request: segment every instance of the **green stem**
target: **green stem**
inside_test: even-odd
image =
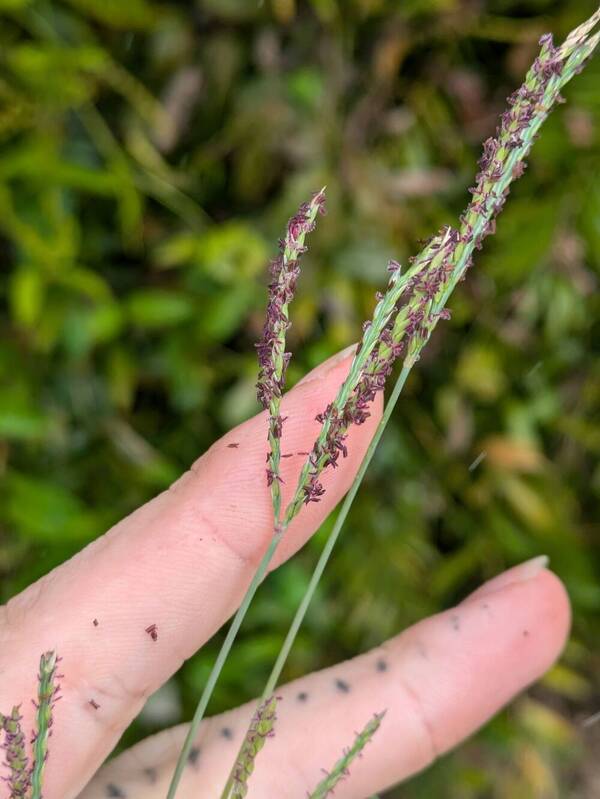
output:
[[[341,507],[332,530],[321,554],[301,603],[295,615],[275,664],[270,675],[262,696],[265,698],[273,692],[318,584],[328,562],[356,495],[386,427],[410,372],[410,367],[403,366],[378,426],[357,473]]]
[[[255,573],[238,610],[231,624],[208,679],[191,723],[168,790],[167,799],[174,798],[193,743],[215,686],[252,600],[267,571],[269,565],[285,531],[285,527],[281,529],[274,535]]]

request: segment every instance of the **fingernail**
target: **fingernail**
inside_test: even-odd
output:
[[[357,345],[356,343],[349,346],[343,350],[330,357],[302,378],[296,385],[299,385],[310,382],[314,380],[321,379],[328,373],[352,354],[356,351]]]
[[[538,574],[548,566],[550,561],[547,555],[540,555],[522,563],[493,578],[475,591],[464,601],[467,602],[477,598],[483,597],[501,590],[510,585],[525,582],[535,578]]]

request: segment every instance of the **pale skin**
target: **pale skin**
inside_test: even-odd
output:
[[[146,740],[103,766],[118,739],[146,701],[235,611],[272,533],[272,510],[265,478],[266,416],[262,413],[227,434],[210,448],[173,486],[0,609],[0,709],[5,712],[21,700],[25,731],[33,727],[33,709],[26,700],[35,695],[35,676],[41,652],[53,649],[61,654],[62,700],[57,704],[43,799],[164,798],[186,730],[185,724]],[[388,711],[375,738],[336,789],[336,799],[363,799],[413,775],[476,730],[519,692],[543,675],[560,653],[569,631],[569,604],[563,585],[538,559],[497,576],[456,607],[425,620],[372,651],[279,688],[278,731],[261,752],[250,785],[249,797],[306,797],[375,711]],[[218,798],[256,703],[252,702],[203,722],[177,794],[181,799]],[[309,450],[319,428],[314,418],[333,397],[349,366],[349,354],[323,364],[284,397],[284,453]],[[276,569],[306,542],[348,489],[382,411],[378,401],[367,424],[350,431],[348,458],[323,478],[327,492],[320,503],[307,505],[292,523],[271,565]],[[303,455],[282,460],[284,502],[289,498]]]

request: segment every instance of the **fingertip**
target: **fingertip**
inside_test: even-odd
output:
[[[544,628],[546,632],[546,645],[540,652],[540,674],[544,673],[556,660],[564,648],[571,628],[571,609],[570,600],[565,586],[558,576],[548,569],[543,569],[534,581],[540,608],[540,618],[545,620]]]
[[[514,607],[514,597],[522,596],[523,591],[528,594],[527,606],[534,609],[537,621],[536,628],[543,638],[537,651],[540,674],[548,668],[563,648],[569,633],[571,618],[570,602],[565,586],[553,571],[548,570],[549,559],[545,556],[538,556],[513,567],[499,574],[478,588],[459,605],[458,609],[470,606],[489,607],[489,602],[497,599],[507,600],[509,617],[516,621],[523,616],[527,608],[519,606]]]
[[[509,583],[488,593],[478,591],[466,602],[416,625],[397,639],[397,645],[402,653],[404,682],[420,700],[430,724],[438,753],[446,751],[479,727],[516,695],[541,677],[559,657],[568,635],[570,623],[570,608],[567,594],[560,580],[548,569],[541,569],[536,575],[524,580]]]

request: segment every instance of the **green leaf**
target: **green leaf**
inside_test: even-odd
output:
[[[6,386],[0,387],[0,438],[17,441],[33,441],[43,439],[50,431],[50,421],[35,404],[32,397],[28,395],[25,386]]]
[[[115,339],[120,332],[123,324],[123,310],[115,303],[103,303],[90,307],[76,307],[66,313],[61,332],[61,337],[66,350],[71,354],[79,357],[87,353],[95,346]]]
[[[181,294],[160,289],[145,289],[134,292],[127,300],[127,313],[132,324],[138,327],[151,330],[171,327],[179,324],[189,319],[193,313],[193,304],[191,299]]]
[[[17,268],[11,276],[10,285],[10,300],[13,317],[17,323],[27,328],[33,327],[40,315],[44,301],[46,282],[41,272],[32,266],[23,265]]]
[[[223,340],[229,338],[240,326],[243,321],[258,303],[258,290],[252,283],[244,282],[232,287],[229,292],[221,292],[214,297],[201,321],[202,329],[213,340]]]
[[[142,29],[150,27],[157,18],[157,10],[155,6],[145,0],[128,0],[124,2],[120,0],[68,0],[71,6],[96,19],[103,24],[116,28],[121,28],[127,30],[134,28]]]
[[[457,381],[473,395],[483,402],[491,402],[497,399],[505,387],[504,371],[496,349],[478,344],[464,349],[457,368]]]
[[[51,480],[29,476],[12,471],[7,474],[2,488],[8,522],[18,534],[28,539],[48,542],[55,541],[78,540],[84,542],[96,537],[103,529],[103,520],[88,510],[81,501],[65,487]]]
[[[208,277],[220,284],[229,284],[250,278],[262,273],[270,254],[264,239],[248,224],[236,220],[207,230],[199,234],[180,234],[171,238],[157,250],[157,265],[167,268],[190,266],[188,281],[191,285],[198,285],[200,277]]]

